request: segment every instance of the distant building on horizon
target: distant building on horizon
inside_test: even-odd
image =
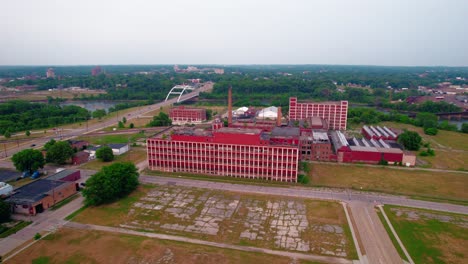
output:
[[[102,68],[99,66],[95,66],[97,67],[93,68],[91,72],[92,76],[96,76],[102,73]]]
[[[224,74],[224,69],[220,68],[215,68],[214,71],[216,74]]]
[[[48,69],[46,73],[46,77],[49,78],[55,78],[55,73],[53,68],[48,68]]]

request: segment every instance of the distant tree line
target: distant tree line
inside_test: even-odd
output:
[[[25,101],[16,100],[14,101],[10,101],[0,104],[0,134],[29,130],[45,128],[56,126],[58,125],[84,121],[90,118],[90,113],[86,109],[76,106],[61,106],[53,104],[33,103]]]
[[[438,83],[448,80],[455,84],[468,84],[468,81],[461,79],[457,80],[455,77],[468,75],[468,67],[393,67],[359,66],[305,65],[281,65],[227,66],[223,75],[192,72],[188,73],[175,73],[171,66],[163,65],[135,66],[107,66],[103,67],[106,73],[95,76],[90,76],[91,67],[54,67],[57,75],[68,73],[60,78],[50,79],[24,80],[16,80],[3,84],[12,87],[24,84],[35,84],[42,90],[53,88],[74,86],[106,90],[107,94],[89,95],[82,94],[75,100],[137,100],[142,104],[163,100],[174,85],[183,83],[192,78],[199,78],[205,81],[212,81],[216,83],[211,93],[201,93],[200,98],[201,104],[227,104],[227,88],[232,86],[235,106],[259,106],[280,105],[286,108],[290,95],[306,100],[347,100],[354,103],[387,108],[403,111],[428,112],[452,111],[456,107],[448,104],[437,104],[438,109],[432,105],[419,106],[403,103],[393,104],[389,100],[404,100],[410,96],[420,95],[416,88],[421,85],[436,88]],[[22,72],[40,70],[45,72],[46,67],[31,68],[13,67],[0,67],[0,76],[6,72]],[[342,90],[336,87],[349,84],[364,86],[364,88],[348,87]],[[408,88],[410,89],[391,93],[389,86],[393,88]],[[152,71],[152,74],[137,74],[138,71]],[[132,107],[128,105],[120,107]]]
[[[418,112],[414,119],[405,114],[401,114],[395,111],[391,111],[390,113],[385,113],[377,110],[373,108],[350,108],[348,111],[348,122],[356,124],[362,123],[370,125],[380,123],[378,122],[391,121],[401,123],[410,124],[421,127],[423,128],[425,133],[429,135],[436,135],[438,129],[450,131],[457,131],[465,133],[462,126],[461,130],[459,131],[456,125],[451,124],[447,121],[443,121],[439,124],[437,116],[433,113],[423,112]]]

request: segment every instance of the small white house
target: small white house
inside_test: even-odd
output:
[[[108,145],[112,150],[114,155],[120,155],[125,153],[129,151],[129,145],[124,143],[122,144],[108,144]]]

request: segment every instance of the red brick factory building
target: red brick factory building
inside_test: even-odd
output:
[[[206,115],[206,110],[202,108],[188,108],[184,106],[178,106],[180,107],[170,109],[169,113],[169,117],[172,121],[175,124],[196,123],[200,123],[207,120]]]
[[[176,128],[167,138],[157,137],[147,139],[147,148],[149,169],[170,172],[183,172],[219,176],[223,176],[289,182],[297,182],[299,161],[322,161],[376,164],[384,160],[389,163],[402,163],[408,166],[414,166],[415,156],[402,150],[396,142],[397,133],[385,127],[363,127],[362,134],[369,139],[347,138],[340,130],[346,130],[348,101],[317,103],[299,103],[295,97],[290,98],[289,120],[282,122],[281,108],[278,109],[276,121],[270,120],[258,120],[254,118],[240,119],[233,119],[232,102],[232,90],[229,88],[228,103],[228,127],[223,127],[223,123],[218,119],[213,122],[211,129],[191,128]],[[188,108],[175,108],[174,111],[184,111]]]
[[[325,119],[328,123],[330,129],[337,130],[346,130],[347,121],[348,103],[347,101],[331,102],[299,102],[296,97],[291,97],[289,101],[289,120],[302,120],[311,117],[319,117]]]
[[[259,129],[220,128],[213,131],[209,131],[198,129],[186,129],[177,131],[167,139],[153,138],[148,139],[147,147],[149,168],[155,170],[174,172],[184,172],[255,179],[261,179],[288,182],[297,182],[297,176],[299,156],[299,147],[271,143],[268,136]]]

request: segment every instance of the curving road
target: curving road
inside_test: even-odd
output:
[[[67,130],[60,130],[60,135],[58,136],[62,139],[69,139],[74,138],[81,135],[89,134],[107,127],[109,127],[117,124],[120,118],[124,117],[121,114],[121,116],[105,120],[101,122],[94,124],[88,126],[88,128],[77,129]],[[126,113],[126,117],[127,121],[135,119],[148,113],[166,106],[176,103],[178,98],[174,97],[166,101],[160,102],[155,104],[137,108],[132,111]],[[27,144],[21,145],[12,149],[0,149],[0,158],[7,158],[24,149],[29,148],[31,144],[35,144],[37,148],[43,145],[47,142],[52,138],[57,138],[57,136],[53,137],[46,137],[32,140]],[[189,93],[182,95],[181,100],[193,97],[193,95],[208,91],[212,89],[214,84],[213,82],[206,82],[203,86]]]

